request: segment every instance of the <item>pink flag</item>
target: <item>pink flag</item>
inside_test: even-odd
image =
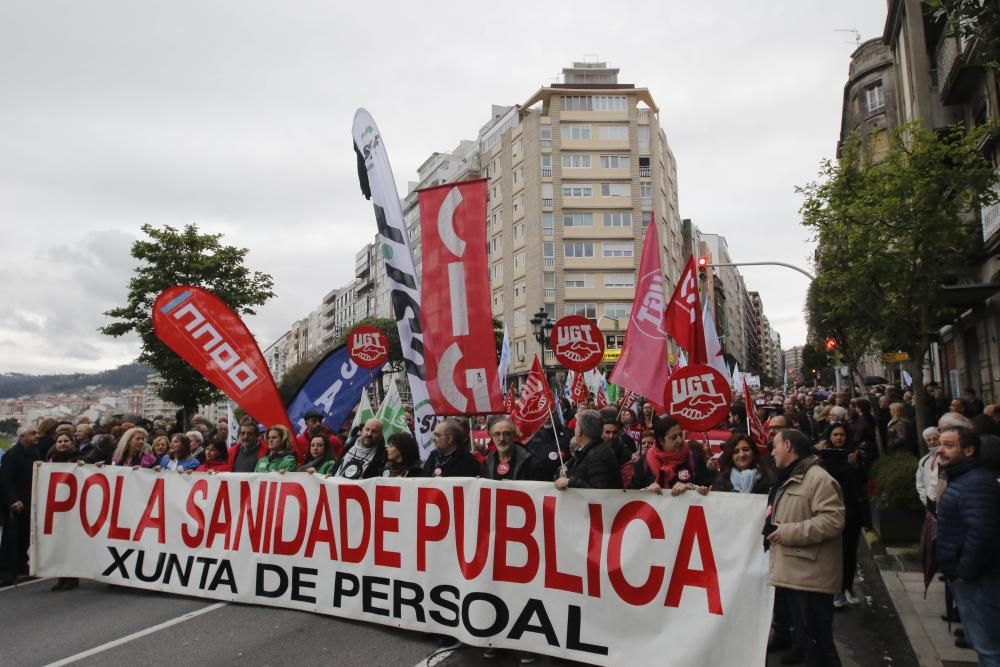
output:
[[[667,355],[667,335],[664,325],[665,294],[663,273],[660,259],[657,226],[652,220],[646,232],[633,305],[622,353],[610,377],[611,381],[642,396],[662,400],[668,378]]]

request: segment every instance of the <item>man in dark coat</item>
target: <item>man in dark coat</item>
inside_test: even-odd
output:
[[[482,471],[479,463],[470,451],[468,434],[457,419],[449,418],[439,423],[434,429],[433,436],[435,449],[430,454],[424,464],[423,472],[425,477],[478,477]]]
[[[945,427],[941,432],[938,459],[940,473],[948,482],[937,502],[938,535],[936,545],[936,554],[940,570],[946,578],[956,601],[967,641],[977,653],[981,665],[1000,665],[1000,561],[996,556],[1000,541],[1000,488],[995,477],[979,460],[980,438],[973,430],[963,427]]]
[[[517,434],[516,428],[509,418],[501,418],[494,421],[489,428],[495,447],[494,451],[487,455],[482,467],[482,477],[493,480],[509,480],[513,481],[528,480],[539,480],[538,473],[539,468],[530,452],[516,440]]]
[[[30,509],[34,463],[40,459],[37,449],[39,438],[37,427],[27,425],[19,431],[17,443],[9,449],[0,461],[0,507],[5,519],[3,534],[0,543],[0,585],[6,586],[14,584],[18,576],[28,574],[28,550],[30,539]]]
[[[560,490],[571,488],[589,488],[618,489],[622,488],[620,469],[613,451],[602,439],[603,424],[600,415],[596,410],[587,410],[579,411],[576,416],[575,435],[576,449],[565,473],[555,480],[555,487]]]

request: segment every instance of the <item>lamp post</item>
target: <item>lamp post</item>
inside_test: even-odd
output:
[[[538,312],[534,314],[530,321],[534,337],[539,344],[542,351],[542,363],[544,367],[544,352],[549,343],[551,332],[554,326],[554,323],[544,308],[540,308]]]

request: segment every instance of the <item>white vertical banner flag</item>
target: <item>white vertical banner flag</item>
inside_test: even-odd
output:
[[[718,335],[710,301],[706,300],[702,317],[704,332],[707,362],[709,366],[720,372],[724,377],[729,378],[731,375],[724,359],[722,348]]]
[[[739,371],[738,362],[735,362],[731,381],[731,385],[733,388],[734,392],[742,389],[741,372]]]
[[[419,444],[422,458],[426,458],[432,446],[431,434],[436,423],[425,382],[426,376],[425,357],[422,326],[420,282],[415,270],[409,237],[385,146],[376,123],[368,111],[362,108],[355,112],[352,131],[355,151],[357,155],[359,181],[363,193],[373,204],[378,230],[378,237],[385,263],[393,314],[397,324],[414,410],[415,436]]]
[[[359,426],[363,426],[367,420],[376,416],[369,400],[367,389],[363,390],[353,421],[349,432],[353,432],[354,428]]]
[[[510,344],[507,324],[504,321],[503,333],[503,337],[498,367],[498,373],[501,392],[506,392],[506,379],[510,363]]]
[[[232,401],[227,401],[227,421],[228,429],[226,443],[228,448],[234,445],[238,438],[239,424],[234,413]]]

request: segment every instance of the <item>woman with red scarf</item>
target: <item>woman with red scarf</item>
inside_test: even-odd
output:
[[[656,420],[653,427],[655,442],[634,465],[634,473],[628,488],[646,490],[660,494],[668,488],[674,497],[688,490],[695,490],[703,495],[707,493],[709,476],[703,455],[684,441],[682,428],[677,421],[669,417],[663,417]]]

